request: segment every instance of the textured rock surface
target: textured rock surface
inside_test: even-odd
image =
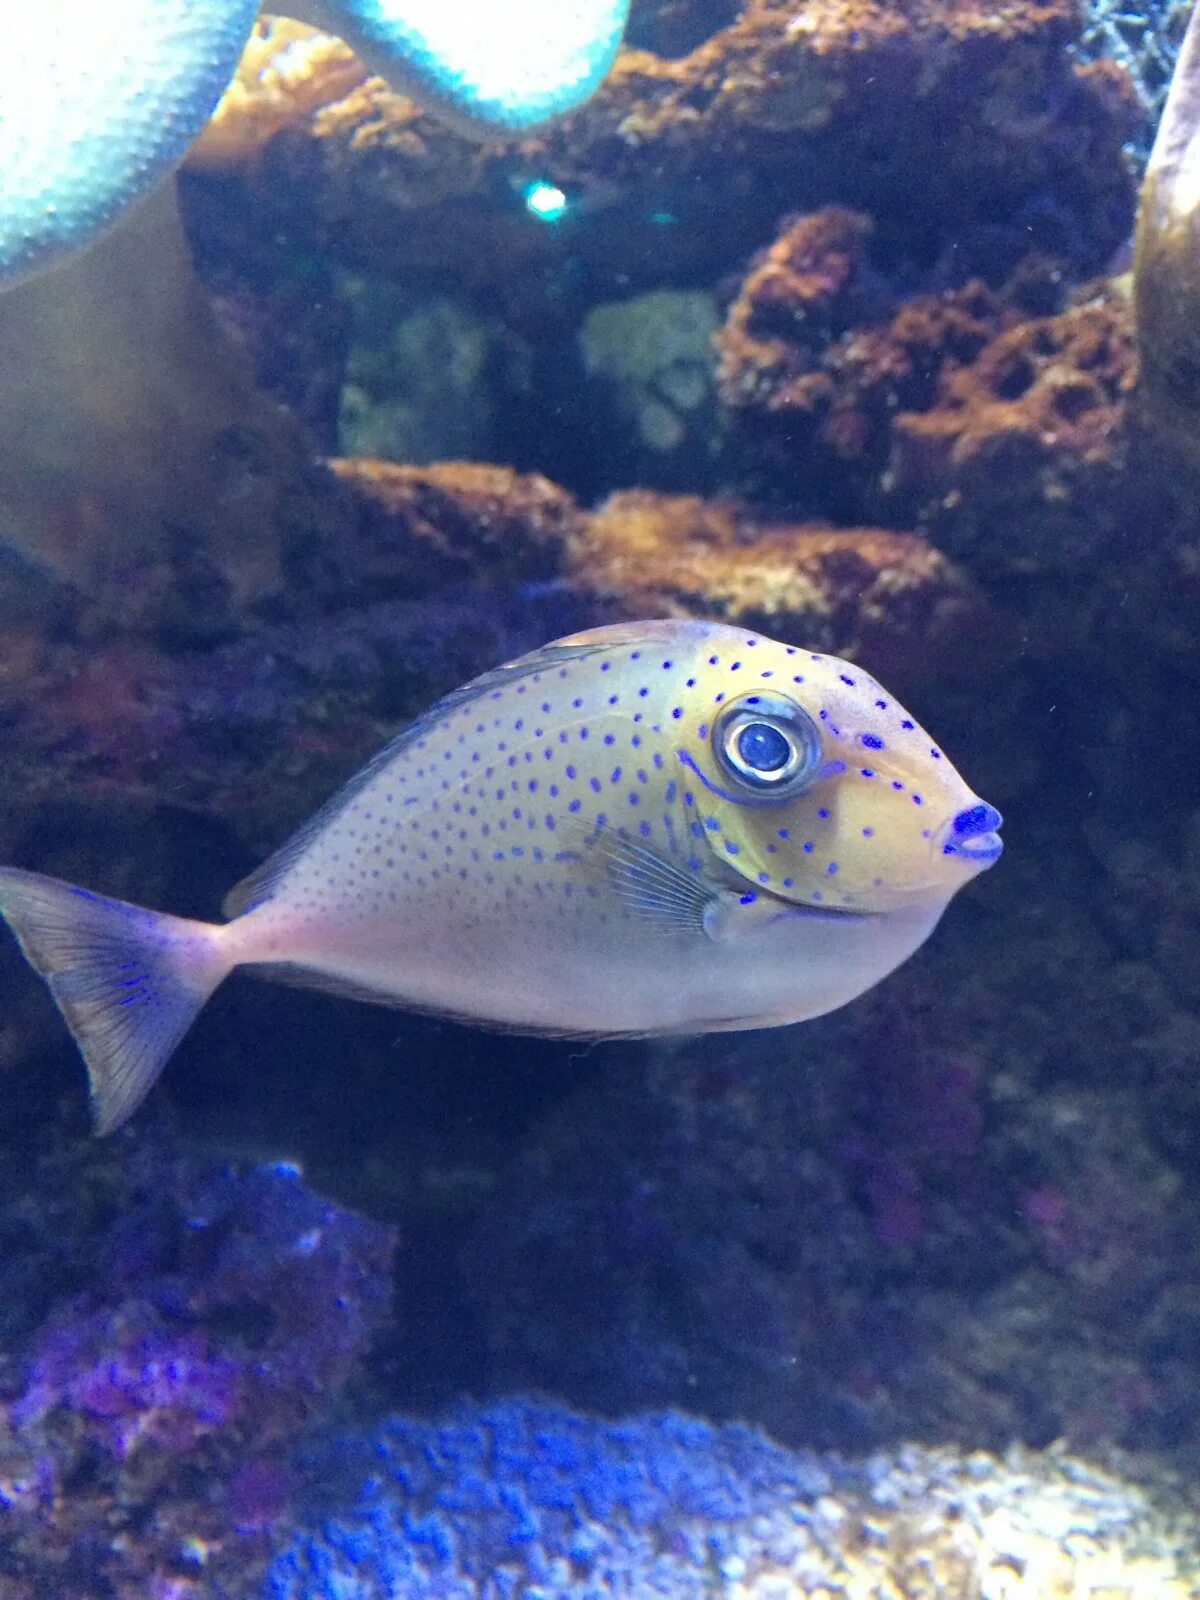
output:
[[[0,1200],[6,1328],[0,1408],[0,1515],[4,1530],[0,1596],[12,1600],[53,1594],[56,1600],[88,1600],[99,1594],[169,1597],[191,1593],[247,1594],[265,1552],[263,1533],[283,1517],[290,1493],[290,1452],[305,1423],[328,1408],[387,1316],[394,1232],[318,1198],[285,1166],[239,1169],[175,1153],[143,1129],[143,1136],[9,1161]]]
[[[986,673],[1003,654],[1003,630],[979,593],[947,559],[920,538],[879,530],[771,523],[737,503],[630,491],[612,496],[592,515],[569,570],[574,584],[612,597],[633,615],[708,615],[865,661],[886,678],[901,673],[906,681],[962,671],[968,638],[975,642],[975,665]]]
[[[482,1409],[462,1406],[436,1423],[389,1421],[374,1435],[335,1445],[315,1455],[323,1490],[313,1522],[274,1561],[263,1593],[271,1600],[304,1600],[318,1591],[356,1600],[435,1600],[527,1592],[578,1600],[604,1595],[664,1595],[676,1600],[768,1600],[781,1595],[889,1595],[901,1600],[961,1600],[992,1593],[1014,1600],[1048,1600],[1049,1595],[1184,1600],[1198,1572],[1188,1547],[1197,1530],[1187,1519],[1173,1524],[1142,1491],[1066,1457],[1013,1453],[1008,1459],[909,1449],[858,1465],[781,1450],[752,1429],[710,1426],[674,1413],[607,1422],[518,1398]]]
[[[861,214],[830,208],[792,222],[747,274],[718,338],[720,392],[735,416],[745,463],[768,493],[805,497],[850,518],[876,517],[929,532],[937,544],[985,570],[1083,569],[1111,551],[1133,519],[1163,513],[1162,489],[1144,469],[1143,444],[1129,406],[1138,376],[1131,307],[1123,295],[1102,285],[1054,315],[1034,315],[1020,302],[1058,297],[1043,264],[1029,260],[1002,295],[978,283],[889,305],[870,254],[872,226]]]
[[[1132,193],[1118,151],[1136,113],[1127,81],[1096,66],[1076,70],[1067,51],[1078,21],[1068,0],[993,7],[946,0],[906,0],[902,5],[824,0],[806,5],[796,26],[792,7],[774,0],[751,0],[735,19],[727,7],[696,7],[692,24],[681,15],[678,42],[695,46],[674,57],[627,49],[590,105],[563,125],[517,147],[471,148],[374,80],[283,136],[247,177],[260,205],[288,208],[290,196],[304,193],[304,231],[383,270],[434,261],[468,284],[486,281],[500,251],[506,262],[504,294],[521,297],[520,276],[554,271],[562,236],[522,219],[518,194],[528,179],[546,172],[582,205],[568,242],[601,283],[632,272],[645,283],[647,252],[658,275],[665,265],[730,258],[747,233],[768,223],[761,203],[785,171],[794,206],[838,196],[915,233],[933,223],[969,230],[1028,208],[1027,227],[1065,226],[1069,253],[1096,269],[1129,225]],[[421,212],[421,228],[400,225],[401,216]],[[961,132],[951,143],[942,136],[948,122]]]
[[[1136,377],[1128,303],[1118,297],[1098,296],[1059,315],[1025,321],[989,340],[969,364],[943,375],[936,400],[926,412],[895,417],[889,487],[902,511],[911,507],[913,524],[929,528],[943,548],[972,558],[979,571],[995,567],[1079,571],[1104,558],[1125,530],[1149,488],[1135,461],[1128,409]]]
[[[196,170],[218,170],[254,158],[282,128],[302,122],[320,108],[345,96],[367,79],[367,71],[344,42],[286,17],[260,16],[255,23],[233,78],[200,136],[188,153],[187,162]]]

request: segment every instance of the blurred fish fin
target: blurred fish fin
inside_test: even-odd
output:
[[[11,869],[0,869],[0,911],[9,923],[27,959],[47,983],[87,1065],[96,1132],[104,1135],[121,1125],[139,1105],[203,1005],[231,967],[218,942],[219,930],[206,924],[161,914],[88,892],[47,876]]]
[[[611,650],[619,647],[661,644],[680,648],[681,644],[692,640],[707,638],[723,626],[704,619],[690,618],[657,619],[625,621],[598,626],[565,637],[535,653],[539,655],[547,651],[565,654],[580,654]]]

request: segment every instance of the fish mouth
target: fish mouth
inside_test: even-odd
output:
[[[956,813],[943,831],[942,854],[961,858],[982,866],[991,865],[1003,852],[1003,843],[998,832],[1003,820],[997,809],[984,802],[979,802]]]

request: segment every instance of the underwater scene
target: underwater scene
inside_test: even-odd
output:
[[[43,0],[0,21],[0,1600],[1183,1600],[1200,1597],[1200,13],[1183,0],[308,0],[273,15],[248,0]]]

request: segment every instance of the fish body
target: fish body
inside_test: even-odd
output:
[[[669,621],[618,625],[572,636],[491,672],[454,692],[391,743],[275,856],[227,897],[223,927],[161,916],[18,870],[0,870],[0,906],[64,1012],[89,1066],[98,1126],[113,1128],[136,1106],[209,992],[235,967],[373,1000],[530,1032],[590,1036],[695,1033],[792,1023],[835,1009],[880,980],[925,941],[956,891],[1000,855],[998,812],[975,796],[929,736],[869,674],[844,661],[712,622]]]

